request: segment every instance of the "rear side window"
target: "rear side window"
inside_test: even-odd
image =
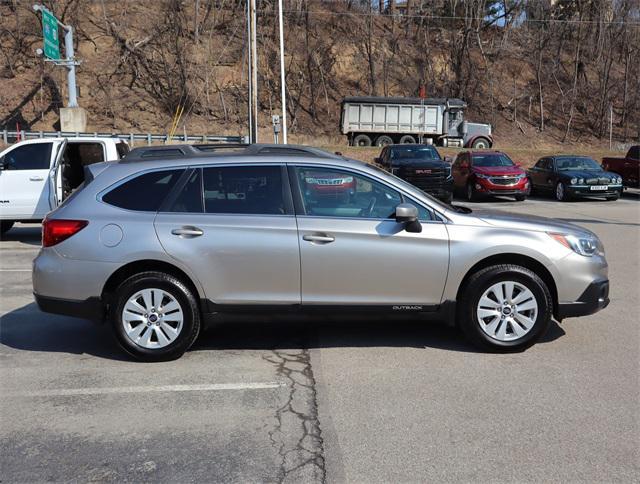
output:
[[[102,201],[120,208],[137,211],[157,211],[164,200],[176,183],[182,174],[184,170],[164,170],[143,174],[129,180],[113,189],[102,197]]]
[[[104,148],[102,143],[83,142],[76,143],[75,142],[67,144],[64,157],[67,161],[75,165],[84,166],[105,161]]]
[[[29,144],[18,147],[5,155],[3,161],[7,170],[29,170],[50,169],[52,143],[45,143]]]
[[[235,167],[212,167],[203,169],[204,203],[205,212],[216,214],[234,214],[281,215],[286,213],[283,193],[282,172],[280,166],[239,166]]]

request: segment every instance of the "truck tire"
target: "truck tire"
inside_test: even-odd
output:
[[[368,135],[364,134],[358,134],[353,140],[353,146],[368,147],[372,145],[372,141],[370,137]]]
[[[14,220],[1,220],[0,223],[0,236],[4,236],[6,232],[7,232],[11,229],[14,224]]]
[[[474,140],[472,144],[472,148],[477,149],[488,149],[492,146],[491,145],[490,141],[486,138],[482,137],[479,137]]]
[[[416,143],[416,139],[411,135],[404,135],[400,138],[399,143],[402,144],[414,144]]]
[[[382,147],[393,144],[394,143],[392,138],[386,135],[380,135],[376,140],[376,146],[381,147]]]

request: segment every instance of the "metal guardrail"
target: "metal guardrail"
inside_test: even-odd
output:
[[[147,146],[155,142],[163,142],[165,143],[174,141],[187,143],[192,142],[208,143],[212,142],[233,143],[249,143],[249,136],[243,136],[196,135],[181,135],[177,134],[170,137],[166,134],[132,133],[69,132],[65,131],[16,131],[2,130],[2,139],[5,145],[17,140],[38,139],[63,137],[66,138],[115,138],[128,141],[131,146],[135,145],[136,141],[146,142]]]

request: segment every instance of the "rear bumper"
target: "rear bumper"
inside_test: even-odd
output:
[[[66,299],[55,298],[43,296],[34,293],[34,297],[37,304],[41,311],[49,313],[64,315],[79,318],[91,320],[95,322],[103,322],[105,314],[105,308],[99,298],[90,298],[82,301]]]
[[[597,312],[607,307],[610,301],[609,296],[609,280],[593,281],[575,302],[571,302],[559,303],[555,317],[559,320],[570,317],[586,316]]]

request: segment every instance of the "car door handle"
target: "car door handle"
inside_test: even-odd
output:
[[[31,181],[42,181],[45,179],[41,176],[32,176],[28,179]]]
[[[303,240],[317,243],[326,244],[335,241],[335,237],[325,234],[311,234],[309,235],[305,235],[303,236]]]
[[[201,236],[204,234],[204,231],[196,227],[190,226],[185,226],[180,228],[171,230],[171,234],[179,236],[189,238]]]

